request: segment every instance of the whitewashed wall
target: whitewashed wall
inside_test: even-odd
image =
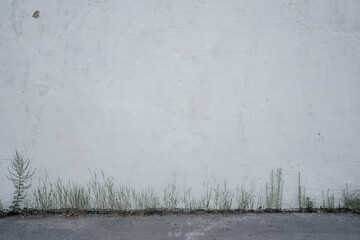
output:
[[[321,195],[321,190],[329,188],[338,194],[346,182],[356,189],[360,184],[360,0],[289,0],[285,1],[271,0],[211,0],[167,0],[62,0],[0,0],[0,198],[6,203],[10,202],[11,187],[6,177],[9,160],[16,149],[33,159],[33,166],[40,174],[46,169],[50,177],[60,176],[80,181],[88,177],[88,170],[100,169],[120,183],[154,187],[160,189],[176,175],[177,181],[196,188],[202,181],[226,178],[230,185],[240,184],[245,176],[263,186],[272,168],[282,167],[285,174],[285,207],[296,206],[297,171],[301,171],[309,194]],[[31,16],[37,9],[41,16],[36,19]]]

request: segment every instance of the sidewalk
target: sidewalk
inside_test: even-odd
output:
[[[324,239],[329,240],[334,239],[360,239],[360,215],[341,213],[313,213],[309,214],[293,213],[266,213],[260,214],[206,215],[197,216],[191,215],[169,216],[140,216],[124,217],[90,216],[74,218],[66,218],[62,216],[42,217],[32,217],[24,218],[17,216],[0,219],[0,240],[27,239],[31,240],[72,239],[123,239],[127,240],[178,239],[262,239],[282,239],[286,240],[307,239]]]

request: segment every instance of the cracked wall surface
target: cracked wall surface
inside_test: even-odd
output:
[[[9,203],[11,188],[6,176],[9,160],[16,150],[33,158],[33,166],[41,173],[46,169],[50,177],[60,176],[80,181],[88,177],[88,170],[101,169],[120,183],[154,187],[160,189],[175,176],[177,181],[196,188],[205,180],[227,179],[230,184],[241,184],[245,176],[262,186],[272,168],[282,167],[285,174],[285,206],[296,206],[297,171],[301,171],[309,194],[319,194],[328,187],[338,195],[346,182],[355,187],[360,187],[360,56],[360,2],[356,0],[342,1],[289,0],[285,1],[193,1],[90,0],[86,1],[2,0],[0,5],[0,198]],[[35,11],[39,11],[39,18],[32,17]]]

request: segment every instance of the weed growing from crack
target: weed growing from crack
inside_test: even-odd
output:
[[[360,192],[352,192],[352,194],[349,190],[348,185],[347,183],[345,189],[342,190],[342,194],[343,208],[347,210],[351,210],[350,209],[360,212]]]
[[[315,203],[314,202],[310,197],[306,197],[304,201],[304,205],[306,210],[309,212],[313,212],[314,210]]]
[[[183,194],[181,198],[181,201],[185,209],[190,211],[190,212],[201,209],[206,211],[210,210],[212,201],[213,199],[213,191],[211,187],[210,182],[206,181],[204,181],[202,185],[203,185],[203,191],[201,195],[198,199],[192,194],[192,189],[190,188],[186,189]]]
[[[163,206],[165,209],[169,209],[171,210],[176,209],[179,203],[179,199],[180,199],[179,195],[177,191],[177,187],[174,179],[173,183],[169,184],[168,185],[164,190],[163,199]]]
[[[181,198],[181,200],[185,209],[189,210],[191,212],[193,211],[201,208],[201,203],[193,196],[191,192],[191,188],[189,188],[185,190]]]
[[[254,194],[255,188],[254,184],[251,184],[250,189],[248,190],[246,190],[245,186],[246,182],[246,178],[245,181],[245,183],[241,185],[240,189],[239,187],[236,188],[236,192],[237,208],[243,211],[253,209],[255,196]]]
[[[32,185],[28,182],[32,177],[35,171],[30,170],[30,159],[23,156],[16,151],[16,152],[11,161],[11,168],[12,169],[8,168],[9,175],[7,177],[13,184],[14,189],[12,205],[10,207],[10,212],[18,212],[21,210],[20,206],[22,202],[26,196],[26,190]]]
[[[113,179],[109,178],[107,178],[105,182],[105,184],[107,195],[107,204],[108,208],[113,209],[118,209],[118,201],[116,191],[114,189],[114,184]]]
[[[55,199],[57,208],[64,209],[68,209],[72,208],[69,197],[70,188],[69,184],[63,184],[63,180],[61,178],[57,178],[57,180],[54,184]],[[52,184],[49,185],[52,186]]]
[[[360,212],[360,193],[353,193],[351,196],[349,204],[351,208],[352,209],[358,212]]]
[[[227,186],[227,179],[223,180],[222,185],[220,182],[214,189],[213,187],[214,195],[214,200],[215,208],[219,210],[226,211],[230,210],[231,208],[234,195]]]
[[[48,180],[47,173],[44,178],[40,178],[38,187],[33,191],[34,202],[33,206],[39,209],[45,210],[56,209],[66,209],[83,210],[90,209],[90,201],[91,197],[89,188],[70,181],[65,185],[60,178],[54,184]]]
[[[114,183],[113,179],[109,177],[105,177],[105,176],[102,170],[99,178],[97,173],[90,171],[91,179],[87,185],[90,190],[90,195],[93,200],[92,203],[93,208],[99,210],[110,209],[117,210],[121,210],[130,209],[132,205],[132,202],[131,194],[133,194],[133,199],[138,202],[133,203],[133,204],[137,206],[142,207],[143,203],[142,204],[143,200],[138,197],[136,190],[126,186],[121,186],[118,191],[115,190]]]
[[[101,170],[102,182],[98,177],[98,176],[96,172],[91,172],[90,170],[91,179],[88,185],[93,197],[94,197],[94,201],[93,205],[95,209],[106,209],[107,207],[107,191],[108,189],[106,185],[107,181],[112,181],[107,179],[106,179],[104,174]],[[111,182],[110,185],[112,185]]]
[[[345,189],[342,190],[342,194],[343,208],[347,210],[351,209],[350,208],[351,202],[351,195],[348,188],[348,184],[347,183]]]
[[[39,179],[39,183],[36,189],[34,190],[33,195],[35,199],[35,207],[39,209],[47,210],[54,209],[56,206],[56,199],[54,189],[52,184],[48,182],[48,176],[46,173],[45,178],[41,178]]]
[[[279,168],[276,171],[276,175],[275,173],[273,169],[272,168],[270,179],[270,183],[266,182],[266,209],[271,210],[269,209],[281,210],[282,205],[283,189],[284,182],[283,177],[282,170],[283,169]]]
[[[301,186],[301,175],[299,171],[298,174],[298,196],[297,194],[299,209],[301,211],[304,209],[309,212],[315,211],[314,210],[314,209],[316,205],[316,198],[315,200],[307,196],[306,195],[305,185]]]
[[[2,201],[0,199],[0,217],[6,216],[5,215]]]
[[[329,190],[328,188],[327,193],[325,198],[324,191],[322,191],[322,200],[323,206],[321,207],[328,211],[334,211],[335,209],[335,199],[334,194],[330,194]]]
[[[67,186],[68,190],[69,202],[73,209],[78,210],[83,210],[90,209],[90,191],[87,187],[79,185],[80,184],[69,182]]]
[[[212,198],[212,192],[211,187],[209,182],[205,182],[204,180],[203,185],[203,195],[201,197],[201,201],[200,199],[201,204],[201,208],[206,209],[204,210],[209,210],[211,206],[210,206]]]
[[[156,209],[160,207],[160,202],[153,189],[151,188],[147,188],[143,190],[142,191],[136,192],[134,188],[133,194],[135,202],[135,206],[137,206],[137,209],[142,209],[147,210],[152,209]]]
[[[300,210],[304,209],[303,208],[303,204],[304,200],[303,197],[305,197],[305,185],[304,187],[304,191],[302,194],[301,179],[301,175],[299,171],[298,174],[298,196],[297,194],[298,200],[298,205]]]
[[[256,204],[258,209],[262,208],[263,200],[261,190],[255,197],[255,184],[246,185],[246,180],[239,186],[234,189],[229,189],[226,179],[218,183],[211,184],[208,182],[203,182],[203,191],[201,195],[196,198],[191,188],[187,189],[180,195],[175,181],[167,185],[163,192],[163,198],[159,199],[157,194],[152,188],[136,189],[135,187],[123,186],[116,188],[113,179],[105,176],[102,171],[100,175],[95,172],[90,172],[91,177],[89,182],[83,185],[70,181],[64,183],[62,179],[58,178],[55,182],[51,182],[46,173],[44,177],[40,178],[37,186],[32,192],[31,206],[38,209],[47,210],[61,209],[74,210],[88,210],[93,209],[100,212],[108,210],[118,210],[122,211],[135,210],[142,210],[146,214],[155,214],[159,209],[168,210],[176,210],[181,206],[186,211],[192,212],[198,210],[212,210],[228,211],[234,208],[243,211],[252,210]],[[270,181],[266,182],[266,195],[264,201],[267,210],[281,210],[284,180],[283,179],[282,169],[271,170]],[[301,186],[301,176],[299,171],[298,180],[298,196],[299,210],[303,209],[310,212],[314,210],[316,205],[316,201],[306,195],[305,186]],[[344,208],[360,211],[360,193],[350,193],[347,184],[342,197]],[[323,197],[323,208],[328,211],[335,211],[335,201],[334,194],[330,194],[329,189],[326,195],[322,191]]]
[[[118,210],[122,210],[131,209],[132,208],[131,199],[131,188],[127,186],[121,186],[119,190],[116,194],[117,194],[117,208]]]

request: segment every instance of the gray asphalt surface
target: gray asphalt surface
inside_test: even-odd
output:
[[[184,239],[188,240],[195,239],[281,239],[287,240],[306,239],[324,239],[328,240],[335,239],[360,239],[360,215],[340,213],[333,214],[327,213],[314,213],[310,214],[290,213],[284,214],[243,214],[229,215],[173,216],[141,216],[123,217],[91,216],[75,218],[66,218],[61,216],[53,217],[10,217],[0,219],[0,240],[27,239],[31,240],[72,239],[125,239],[134,240],[139,239],[143,240],[162,239]]]

